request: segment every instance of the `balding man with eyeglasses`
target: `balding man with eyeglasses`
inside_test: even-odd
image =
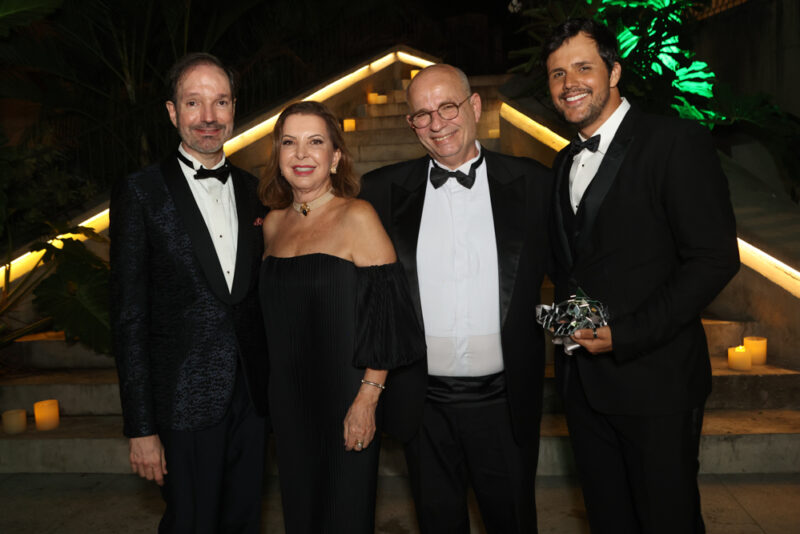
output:
[[[386,431],[403,440],[421,533],[469,533],[467,498],[469,485],[473,487],[487,533],[536,533],[534,483],[538,452],[544,361],[543,335],[535,320],[535,308],[549,255],[546,229],[551,186],[550,171],[535,161],[500,154],[484,149],[477,140],[477,126],[481,113],[481,97],[471,91],[466,75],[456,67],[440,64],[423,69],[408,86],[409,124],[429,154],[423,158],[384,167],[364,175],[362,194],[377,210],[406,271],[419,320],[425,329],[428,361],[390,374],[384,404]]]

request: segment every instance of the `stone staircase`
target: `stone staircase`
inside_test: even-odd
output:
[[[42,340],[16,344],[0,356],[6,364],[6,371],[0,375],[0,410],[27,408],[30,417],[27,431],[17,435],[0,434],[0,473],[24,472],[55,473],[129,473],[127,441],[122,435],[122,422],[116,374],[111,358],[94,354],[79,346],[68,347],[61,341]],[[736,345],[757,326],[745,322],[706,320],[704,324],[709,344],[713,374],[713,391],[707,403],[701,446],[701,471],[705,473],[792,473],[800,471],[800,372],[770,365],[758,366],[748,373],[727,369],[726,356],[727,347]],[[387,96],[386,104],[360,104],[355,107],[356,130],[345,134],[360,174],[384,165],[421,156],[424,152],[404,118],[406,111],[404,87],[389,86],[372,89]],[[566,426],[554,384],[552,364],[548,364],[546,372],[539,466],[539,475],[562,475],[574,471]],[[482,145],[498,150],[499,108],[498,88],[503,77],[478,77],[470,80],[483,99],[483,115],[477,127]],[[32,419],[33,402],[56,397],[60,402],[62,419],[59,429],[46,432],[36,431]],[[406,473],[401,446],[387,437],[383,443],[379,472],[386,477]],[[274,448],[269,448],[268,470],[275,475]],[[544,286],[543,301],[552,300],[551,288]]]

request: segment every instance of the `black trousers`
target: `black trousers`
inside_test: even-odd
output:
[[[504,397],[488,401],[445,404],[426,401],[421,429],[405,448],[410,480],[420,527],[421,534],[466,534],[470,533],[467,498],[469,484],[474,490],[484,524],[489,534],[537,533],[534,488],[538,446],[520,447],[513,439],[508,402]]]
[[[260,533],[261,502],[265,447],[265,419],[256,414],[239,369],[231,403],[223,420],[212,427],[198,431],[164,431],[159,433],[165,451],[168,474],[161,492],[167,506],[159,526],[159,534],[242,533]]]
[[[585,395],[575,362],[567,362],[565,380],[564,403],[572,446],[581,483],[592,534],[677,534],[705,533],[705,529],[700,509],[700,498],[697,484],[699,443],[703,416],[703,406],[677,414],[638,416],[602,414],[592,409]]]

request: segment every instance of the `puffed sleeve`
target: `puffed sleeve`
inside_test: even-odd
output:
[[[414,311],[403,267],[399,262],[390,264],[357,268],[356,335],[356,348],[353,363],[354,367],[389,370],[404,366],[424,358],[426,350],[424,334]]]

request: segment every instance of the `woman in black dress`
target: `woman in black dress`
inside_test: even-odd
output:
[[[265,255],[261,273],[260,292],[268,341],[270,367],[269,388],[270,413],[276,439],[286,533],[366,533],[374,531],[374,510],[380,437],[379,397],[387,385],[388,370],[414,362],[424,356],[424,338],[409,299],[406,279],[389,239],[370,203],[355,198],[360,187],[337,120],[320,102],[299,102],[288,107],[280,116],[274,130],[273,152],[259,191],[262,201],[271,209],[263,224]]]

